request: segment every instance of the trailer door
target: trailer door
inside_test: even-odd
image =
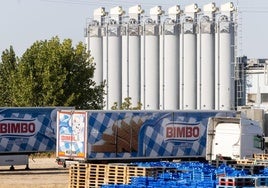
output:
[[[228,157],[235,158],[239,157],[241,153],[241,134],[240,119],[238,118],[227,118],[218,117],[214,118],[210,118],[208,125],[207,132],[207,138],[206,159],[209,160],[215,160],[217,155],[218,156],[224,156]]]
[[[215,136],[213,144],[214,144],[214,151],[213,153],[215,158],[218,154],[218,156],[225,156],[233,158],[239,157],[240,155],[240,146],[241,142],[240,135],[240,124],[236,123],[232,123],[228,122],[229,123],[222,122],[224,123],[219,123],[216,127],[215,132]]]
[[[57,140],[57,157],[71,159],[84,159],[86,156],[86,135],[85,137],[87,125],[86,127],[87,118],[86,113],[87,112],[81,111],[60,111],[58,113]]]

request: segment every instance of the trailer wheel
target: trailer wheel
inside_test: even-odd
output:
[[[14,171],[15,169],[13,165],[10,166],[10,171]]]
[[[28,163],[25,168],[25,170],[30,170]]]

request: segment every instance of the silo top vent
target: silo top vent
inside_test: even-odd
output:
[[[173,15],[180,14],[181,13],[180,6],[178,5],[174,5],[176,6],[171,7],[168,9],[168,13],[169,15]]]
[[[227,2],[229,3],[222,4],[221,7],[221,11],[226,12],[228,12],[235,11],[235,7],[233,3],[231,2]]]
[[[156,6],[150,9],[150,14],[153,15],[160,15],[164,13],[164,12],[161,7],[162,6]]]
[[[118,7],[114,7],[110,9],[110,14],[113,15],[120,15],[120,16],[124,14],[125,13],[121,6],[116,6]]]
[[[185,7],[185,12],[192,13],[196,13],[200,11],[200,7],[199,9],[197,4],[192,4]]]
[[[116,6],[118,7],[111,8],[110,11],[111,18],[110,22],[111,20],[110,24],[114,24],[118,23],[120,24],[122,20],[122,15],[126,13],[125,12],[122,8],[121,6]]]
[[[203,11],[206,12],[214,12],[218,10],[218,8],[217,8],[215,3],[210,3],[203,6]]]
[[[108,13],[105,12],[105,8],[101,7],[99,8],[94,10],[94,16],[104,16]]]
[[[135,5],[137,6],[130,7],[129,10],[129,14],[141,14],[145,11],[141,8],[141,5]]]

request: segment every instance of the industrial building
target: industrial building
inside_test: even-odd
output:
[[[240,57],[239,64],[241,65],[240,74],[241,79],[243,84],[238,84],[239,86],[236,92],[240,99],[240,103],[238,103],[238,109],[246,113],[247,116],[260,122],[263,127],[266,136],[268,136],[268,74],[267,76],[268,70],[267,68],[268,64],[268,59],[249,59],[246,57]],[[267,140],[268,143],[268,137]]]
[[[108,12],[102,7],[94,10],[93,18],[89,21],[86,34],[86,41],[88,49],[93,57],[96,67],[94,80],[99,84],[105,81],[107,94],[105,102],[105,109],[110,109],[116,102],[119,106],[124,99],[130,97],[133,105],[141,103],[144,110],[155,110],[159,109],[168,110],[180,109],[184,110],[201,109],[211,109],[224,110],[235,109],[236,100],[235,87],[235,70],[237,66],[236,58],[236,8],[232,2],[218,6],[214,3],[206,4],[200,9],[196,3],[183,7],[176,5],[165,11],[160,6],[152,7],[148,17],[140,5],[130,7],[127,12],[120,6],[112,8]]]

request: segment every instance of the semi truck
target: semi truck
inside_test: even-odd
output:
[[[251,158],[254,153],[262,153],[264,148],[263,130],[257,122],[247,118],[242,114],[235,111],[205,111],[201,110],[187,111],[180,110],[176,111],[134,111],[130,110],[114,111],[61,110],[57,112],[57,139],[56,154],[58,163],[66,167],[66,163],[74,161],[91,162],[102,162],[143,161],[184,159],[191,160],[214,160],[219,156],[229,157],[233,159]]]
[[[33,153],[42,152],[56,152],[56,121],[57,111],[63,108],[57,107],[7,107],[3,108],[3,106],[0,110],[0,166],[10,166],[10,170],[14,170],[14,165],[26,165],[26,169],[29,169],[29,155]],[[64,108],[65,109],[72,109],[70,108]]]

